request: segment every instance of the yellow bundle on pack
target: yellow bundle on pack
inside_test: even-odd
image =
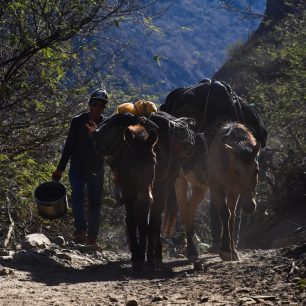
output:
[[[124,103],[118,106],[117,108],[117,112],[118,114],[127,112],[131,113],[135,115],[147,115],[153,112],[156,112],[157,110],[156,104],[150,101],[139,100],[134,103]]]
[[[124,103],[120,105],[117,108],[117,113],[119,114],[128,112],[133,114],[135,115],[137,114],[137,110],[135,108],[133,103]]]

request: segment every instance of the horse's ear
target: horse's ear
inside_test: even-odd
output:
[[[132,144],[134,139],[134,135],[129,128],[126,128],[124,132],[124,139],[127,143],[131,145]]]
[[[224,144],[224,146],[225,150],[233,153],[236,151],[235,148],[234,148],[231,146],[227,144]]]
[[[238,151],[236,148],[235,148],[227,144],[224,144],[224,147],[225,151],[229,152],[235,156],[240,153]]]
[[[151,130],[148,137],[146,141],[148,143],[152,146],[154,146],[156,143],[158,139],[158,136],[156,131],[152,130]]]
[[[261,146],[261,143],[259,142],[258,141],[254,148],[252,154],[252,159],[255,159],[257,155],[260,150]]]

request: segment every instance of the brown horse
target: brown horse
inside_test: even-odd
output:
[[[255,192],[258,174],[258,163],[256,159],[260,146],[250,131],[242,124],[235,122],[225,122],[214,126],[207,138],[207,146],[200,146],[196,144],[195,154],[201,153],[201,147],[207,149],[202,151],[206,158],[202,165],[196,162],[183,173],[176,181],[176,193],[178,203],[186,230],[187,236],[187,245],[188,257],[192,259],[197,259],[197,253],[196,248],[193,242],[193,219],[198,206],[200,202],[203,198],[208,188],[210,189],[210,195],[212,203],[217,206],[222,229],[220,248],[220,257],[224,260],[239,260],[239,256],[237,252],[233,237],[235,217],[235,211],[239,198],[243,208],[249,211],[254,210],[256,206],[255,197]],[[190,184],[192,193],[189,200],[187,195],[188,183]],[[201,137],[196,137],[196,143],[201,141]]]
[[[145,260],[145,256],[147,243],[148,221],[149,210],[152,203],[152,187],[155,175],[156,156],[154,151],[154,147],[157,141],[157,133],[153,130],[149,131],[144,127],[140,125],[136,125],[127,127],[124,132],[123,139],[120,146],[113,156],[112,167],[122,194],[122,200],[125,205],[126,211],[126,220],[127,230],[132,256],[132,264],[134,269],[141,268]],[[105,141],[108,133],[104,132]],[[111,132],[110,128],[107,132]]]
[[[158,134],[158,142],[154,148],[156,155],[155,178],[152,189],[153,199],[149,215],[147,261],[149,265],[153,265],[162,261],[161,229],[162,213],[167,203],[176,204],[174,184],[176,178],[179,174],[181,165],[187,158],[192,150],[193,133],[188,127],[190,121],[179,120],[169,114],[158,112],[150,115],[149,119],[141,117],[135,116],[129,113],[116,114],[108,118],[96,132],[94,136],[96,143],[96,148],[101,155],[110,156],[114,159],[114,163],[115,171],[119,173],[119,182],[126,202],[134,202],[143,189],[147,196],[149,181],[151,191],[152,176],[146,174],[152,172],[152,163],[140,164],[142,154],[150,157],[149,153],[142,153],[143,149],[139,149],[139,152],[129,152],[127,148],[122,151],[123,139],[123,134],[128,125],[135,125],[139,122],[150,130],[156,130]],[[127,218],[127,223],[134,237],[135,237],[135,218]],[[141,239],[141,258],[132,256],[132,260],[143,260],[144,256],[144,248],[143,239]],[[130,163],[129,155],[122,159],[121,154],[117,152],[124,152],[125,154],[133,154],[134,158]],[[143,208],[139,209],[139,213],[144,208],[143,216],[147,214],[147,204]],[[133,214],[131,209],[127,209],[127,216]],[[121,162],[116,166],[118,157]],[[136,205],[129,205],[133,210]],[[127,141],[130,137],[124,136]],[[131,241],[133,246],[137,244]],[[134,180],[139,183],[133,183]]]

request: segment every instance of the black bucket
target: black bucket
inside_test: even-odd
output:
[[[67,198],[66,187],[62,184],[58,182],[53,181],[51,182],[47,182],[43,183],[36,188],[34,192],[34,198],[37,205],[38,212],[41,217],[49,219],[54,219],[59,218],[63,216],[67,213],[67,209],[68,203]]]

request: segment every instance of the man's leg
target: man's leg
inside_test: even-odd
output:
[[[83,189],[85,184],[85,180],[82,176],[72,164],[69,170],[69,180],[71,185],[72,191],[72,207],[74,219],[75,233],[75,238],[76,242],[85,242],[85,237],[87,226],[84,216],[83,204],[84,198]]]
[[[101,219],[101,212],[100,212],[102,200],[103,183],[104,177],[104,173],[103,171],[95,175],[94,173],[89,175],[87,181],[88,199],[89,203],[88,226],[88,244],[95,244],[98,235]]]

